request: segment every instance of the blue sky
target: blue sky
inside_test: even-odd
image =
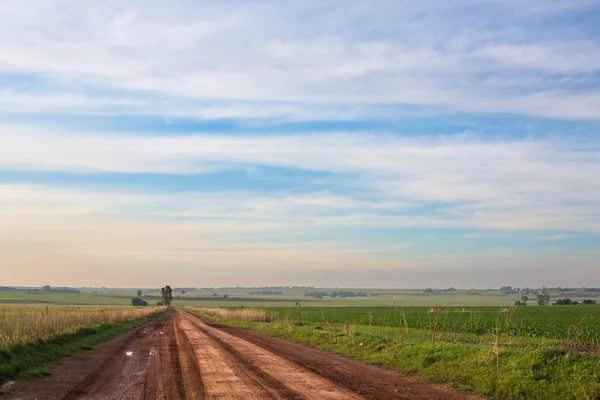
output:
[[[99,3],[27,0],[0,5],[0,247],[4,284],[29,285],[159,286],[167,281],[176,286],[292,285],[393,287],[600,286],[600,7],[596,1],[405,1],[243,1],[105,2]]]

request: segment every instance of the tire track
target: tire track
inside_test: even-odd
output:
[[[189,315],[183,314],[178,326],[187,337],[191,345],[199,366],[207,399],[291,399],[298,399],[299,397],[278,381],[265,374],[246,360],[234,356],[216,341],[197,329]]]
[[[183,384],[186,400],[206,400],[205,392],[198,361],[189,340],[177,326],[175,328],[176,343],[180,353],[180,359],[181,370],[186,371],[183,374]],[[178,321],[175,322],[177,325]]]
[[[194,316],[186,312],[178,310],[182,315],[182,328],[186,334],[195,336],[201,346],[195,351],[204,352],[207,347],[220,350],[219,356],[226,360],[231,365],[238,366],[232,371],[240,377],[249,378],[256,385],[262,388],[273,397],[259,397],[263,398],[319,400],[323,399],[340,400],[358,400],[363,398],[284,359],[270,352],[243,340],[210,327]],[[209,386],[205,383],[208,398],[210,398]]]
[[[162,328],[162,324],[156,323],[151,323],[137,329],[136,333],[120,347],[97,368],[60,399],[65,400],[84,400],[106,399],[108,395],[115,399],[141,399],[146,383],[146,376],[150,370],[149,365],[152,361],[152,345],[154,333]]]

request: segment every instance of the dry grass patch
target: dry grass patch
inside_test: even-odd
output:
[[[143,317],[157,312],[161,307],[108,307],[50,306],[48,307],[6,307],[0,309],[0,347],[6,346],[16,343],[27,343],[70,332],[78,328],[109,323],[119,323]]]
[[[271,322],[271,316],[265,311],[261,309],[250,308],[236,309],[214,308],[207,308],[191,307],[190,309],[206,315],[215,317],[226,320],[250,321],[267,322]]]

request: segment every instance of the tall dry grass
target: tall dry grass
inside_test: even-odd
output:
[[[26,343],[70,332],[78,328],[109,323],[119,323],[149,315],[158,311],[160,307],[116,307],[64,306],[50,306],[48,307],[10,307],[0,308],[0,347],[17,343]]]
[[[271,322],[271,317],[265,310],[251,308],[237,309],[213,308],[190,307],[190,309],[197,311],[203,314],[227,320],[253,321],[266,322]]]

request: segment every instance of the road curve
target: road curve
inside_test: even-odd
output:
[[[357,363],[351,360],[245,330],[210,323],[175,307],[167,316],[158,321],[151,322],[114,341],[101,345],[87,358],[70,360],[56,368],[50,378],[18,387],[14,396],[8,398],[16,400],[107,400],[188,400],[221,399],[239,400],[264,399],[347,400],[370,399],[439,399],[460,400],[473,398],[455,393],[446,389],[413,381],[391,372]]]

